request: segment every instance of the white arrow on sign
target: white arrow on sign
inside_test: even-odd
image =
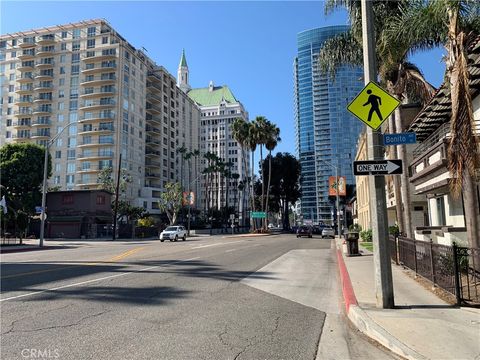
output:
[[[387,167],[386,169],[388,174],[390,174],[396,170],[397,169],[401,167],[396,164],[387,160]]]

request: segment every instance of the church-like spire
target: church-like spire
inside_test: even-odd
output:
[[[185,51],[186,50],[182,49],[182,54],[180,62],[179,67],[188,67],[185,55]]]
[[[189,71],[187,63],[185,54],[185,50],[183,49],[177,73],[177,85],[183,92],[187,93],[191,88],[189,84]]]

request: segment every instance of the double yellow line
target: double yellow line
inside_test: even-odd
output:
[[[136,253],[140,251],[146,247],[138,247],[125,252],[113,257],[101,262],[95,262],[87,263],[79,265],[71,265],[49,269],[39,270],[16,274],[0,277],[0,280],[17,277],[36,274],[51,272],[55,271],[62,270],[78,266],[91,266],[102,265],[105,263],[113,263],[123,259]]]

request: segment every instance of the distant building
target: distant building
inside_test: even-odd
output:
[[[186,92],[188,96],[200,109],[201,113],[199,123],[199,149],[201,154],[200,165],[202,169],[208,165],[203,155],[208,152],[213,153],[225,162],[231,164],[231,172],[239,174],[239,180],[226,179],[218,174],[213,174],[213,179],[209,180],[207,194],[206,177],[202,176],[198,177],[200,209],[215,208],[220,209],[225,206],[234,206],[237,213],[244,220],[246,215],[247,201],[240,201],[244,198],[238,190],[238,182],[247,178],[247,173],[242,158],[241,147],[233,137],[231,129],[232,124],[238,117],[248,122],[248,114],[243,105],[234,95],[227,85],[217,86],[211,81],[208,87],[192,89],[189,84],[189,71],[184,51],[179,65],[177,82],[178,87]],[[249,152],[245,152],[247,164],[249,167]],[[224,195],[228,190],[228,197]]]
[[[51,238],[61,237],[62,238],[93,238],[111,236],[112,211],[111,204],[111,193],[103,190],[79,190],[75,191],[57,191],[47,193],[46,203],[47,211],[47,220],[46,237]]]
[[[358,67],[342,66],[338,69],[334,81],[330,76],[321,73],[318,67],[318,54],[325,41],[348,30],[348,26],[332,26],[304,31],[297,35],[298,52],[294,62],[294,67],[296,143],[296,153],[302,167],[301,188],[302,192],[301,203],[301,214],[303,221],[317,223],[322,222],[331,224],[334,220],[334,202],[329,201],[328,192],[328,182],[329,176],[335,176],[334,166],[338,168],[338,175],[346,177],[347,184],[355,184],[352,168],[352,162],[355,156],[357,139],[363,124],[347,111],[347,105],[360,92],[364,85],[362,80],[363,70]]]

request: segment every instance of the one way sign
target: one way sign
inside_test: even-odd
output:
[[[381,160],[377,161],[354,161],[354,175],[358,176],[365,175],[379,175],[402,174],[403,165],[401,160]]]

